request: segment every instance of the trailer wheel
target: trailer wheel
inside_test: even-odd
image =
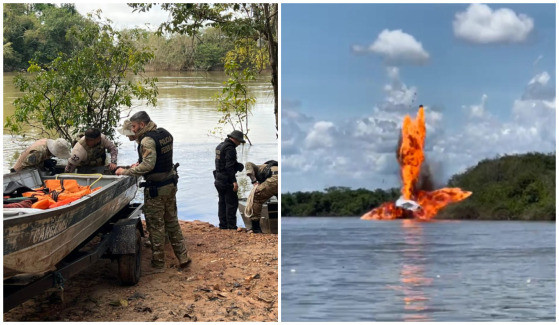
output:
[[[138,283],[140,278],[141,272],[141,236],[140,231],[136,229],[136,240],[135,247],[136,251],[134,254],[130,254],[120,255],[118,258],[118,276],[120,281],[122,285],[134,285]]]

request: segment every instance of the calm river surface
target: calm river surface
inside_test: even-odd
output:
[[[555,223],[539,222],[444,221],[425,223],[410,221],[366,221],[355,218],[302,218],[288,217],[282,219],[282,321],[554,321],[556,313],[555,249]]]
[[[158,78],[159,95],[157,107],[148,107],[139,102],[134,103],[132,113],[145,109],[157,125],[165,128],[174,135],[174,162],[180,162],[177,200],[180,220],[200,220],[218,224],[217,211],[217,192],[213,184],[213,176],[215,148],[222,138],[209,133],[214,129],[220,116],[216,111],[216,105],[212,98],[222,87],[222,83],[227,77],[222,73],[195,73],[166,72],[149,74]],[[243,163],[249,161],[262,163],[271,159],[278,160],[278,147],[275,128],[275,118],[273,112],[273,93],[267,72],[260,79],[252,84],[250,88],[257,101],[249,120],[249,133],[253,146],[246,145],[237,147],[239,161]],[[4,73],[4,123],[7,116],[13,113],[12,101],[20,95],[12,84],[14,73]],[[119,165],[128,165],[137,161],[136,144],[119,135]],[[22,147],[15,143],[10,135],[3,134],[4,153],[3,158],[3,172],[7,173]],[[136,200],[143,201],[143,195],[139,190]],[[239,181],[247,176],[243,173],[236,174]],[[228,126],[223,134],[223,139],[231,130]],[[243,192],[248,195],[250,188],[246,187]],[[243,225],[239,214],[238,225]]]

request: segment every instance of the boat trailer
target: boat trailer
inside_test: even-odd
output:
[[[141,273],[141,237],[145,237],[141,221],[143,203],[132,203],[122,209],[61,261],[56,266],[56,270],[48,272],[42,276],[24,275],[11,277],[4,280],[4,313],[48,289],[53,288],[64,289],[66,280],[97,262],[100,258],[109,258],[118,262],[118,277],[122,285],[135,285],[139,281]]]

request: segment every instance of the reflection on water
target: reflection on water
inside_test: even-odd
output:
[[[429,308],[428,304],[430,299],[422,289],[431,285],[434,279],[425,276],[425,258],[423,250],[425,245],[423,231],[423,223],[408,219],[403,219],[401,225],[405,247],[400,250],[402,261],[401,269],[399,273],[400,277],[400,285],[387,285],[387,288],[396,291],[401,298],[401,302],[404,310],[403,321],[432,321],[432,318],[425,311]]]
[[[217,125],[220,116],[216,111],[216,105],[212,98],[221,87],[227,76],[220,72],[201,73],[166,72],[164,73],[147,73],[151,77],[157,77],[159,90],[157,107],[146,106],[144,102],[134,101],[132,113],[142,110],[146,111],[158,126],[166,128],[174,137],[174,161],[180,163],[177,200],[180,219],[187,220],[196,219],[218,224],[217,211],[217,192],[213,184],[213,176],[215,148],[232,129],[227,125],[222,134],[215,135],[211,133]],[[261,163],[271,159],[278,160],[278,149],[275,126],[275,117],[273,113],[273,91],[267,77],[263,77],[251,84],[250,89],[256,98],[256,103],[249,118],[250,138],[254,145],[250,147],[246,145],[237,147],[239,161],[243,163],[250,161]],[[120,144],[118,165],[129,165],[137,161],[136,142],[130,142],[126,137],[118,135],[117,140]],[[13,100],[21,95],[12,85],[13,73],[4,73],[4,123],[6,116],[13,114]],[[15,142],[11,136],[4,134],[3,173],[7,172],[23,148]],[[237,174],[238,180],[248,179],[243,171]],[[242,193],[245,197],[252,189],[244,185]],[[143,193],[139,192],[136,199],[141,202]],[[239,217],[238,225],[243,225]]]
[[[356,321],[555,321],[555,222],[481,222],[477,221],[419,222],[409,220],[365,222],[357,218],[322,218],[318,217],[302,218],[282,218],[282,321],[291,322]]]
[[[423,253],[424,241],[422,223],[407,219],[402,221],[404,240],[408,248],[403,250],[403,262],[402,269],[400,273],[402,285],[402,291],[404,295],[404,309],[412,312],[404,314],[404,321],[433,321],[427,313],[423,313],[428,307],[429,298],[425,294],[421,288],[431,285],[433,279],[425,277],[425,258]]]

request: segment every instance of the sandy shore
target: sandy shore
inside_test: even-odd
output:
[[[166,245],[166,268],[164,273],[143,275],[137,285],[129,287],[120,286],[116,275],[117,265],[109,260],[100,260],[93,266],[68,280],[64,291],[46,291],[4,314],[4,321],[201,321],[205,322],[220,321],[278,321],[278,236],[269,234],[251,234],[229,230],[221,230],[208,223],[197,221],[190,222],[180,221],[182,229],[187,241],[187,249],[193,261],[183,273],[177,269],[178,262],[174,256],[170,243]],[[143,244],[142,257],[142,269],[147,271],[150,267],[151,249]]]

